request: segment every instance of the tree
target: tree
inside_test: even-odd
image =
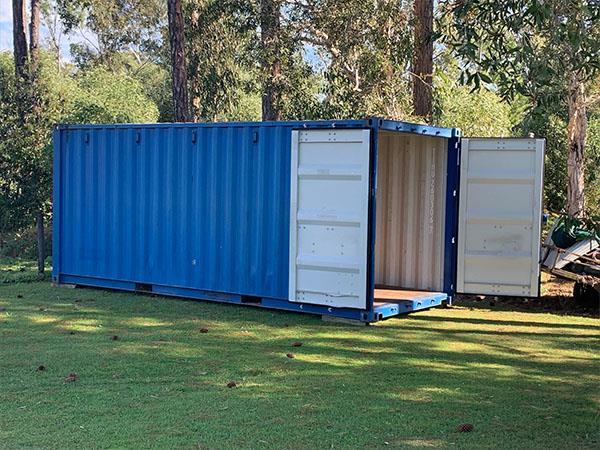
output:
[[[539,113],[550,104],[562,102],[568,108],[568,123],[566,131],[568,152],[567,212],[573,216],[580,216],[585,214],[585,145],[587,125],[587,109],[599,99],[587,95],[586,84],[590,82],[600,69],[600,3],[594,0],[507,0],[500,2],[493,0],[446,0],[442,3],[441,26],[444,31],[445,41],[465,62],[462,80],[479,88],[482,82],[488,87],[495,88],[506,99],[511,99],[518,94],[529,98],[533,113]]]
[[[12,6],[13,10],[13,53],[15,74],[16,78],[15,83],[20,88],[16,90],[17,95],[23,93],[23,88],[28,81],[28,72],[27,68],[28,62],[28,54],[26,34],[26,9],[24,0],[13,0]],[[20,122],[24,124],[27,107],[26,102],[22,101],[17,101],[16,108]]]
[[[281,27],[281,5],[280,0],[260,0],[260,19],[261,37],[263,76],[264,76],[262,102],[262,116],[263,120],[280,120],[282,115],[281,104],[281,43],[280,39]]]
[[[187,63],[185,56],[184,33],[184,25],[181,0],[167,0],[168,10],[169,35],[172,75],[172,86],[175,120],[179,122],[187,122],[191,121],[190,107],[188,89]]]
[[[31,0],[31,12],[29,52],[25,33],[26,23],[26,13],[24,0],[13,0],[13,35],[16,96],[15,100],[18,119],[16,132],[22,135],[15,142],[20,141],[32,147],[30,152],[21,166],[21,173],[28,173],[31,177],[28,188],[31,193],[29,199],[35,211],[37,238],[38,260],[38,274],[43,277],[45,266],[44,215],[43,193],[44,172],[42,160],[31,156],[38,156],[43,148],[43,143],[38,125],[40,124],[41,104],[40,93],[37,87],[37,72],[39,64],[39,47],[40,7],[39,0]],[[34,162],[40,162],[40,166],[36,166]]]
[[[48,43],[55,55],[55,59],[57,70],[60,71],[63,66],[61,56],[61,47],[62,29],[59,12],[59,7],[56,1],[45,1],[40,5],[41,19],[43,24],[48,33]]]
[[[109,67],[113,62],[113,58],[122,52],[129,52],[135,54],[139,61],[155,56],[154,51],[157,44],[163,39],[162,31],[167,25],[167,10],[164,0],[54,0],[55,9],[46,4],[44,8],[46,12],[56,10],[61,20],[65,33],[77,35],[79,42],[71,45],[71,52],[80,67],[97,61]],[[53,31],[51,26],[48,31]]]
[[[413,85],[413,95],[414,115],[425,118],[425,121],[430,122],[432,118],[432,91],[433,69],[433,0],[415,0],[413,13],[414,19],[414,42],[412,75]]]
[[[261,94],[260,69],[256,63],[256,50],[258,38],[256,12],[253,4],[244,0],[189,0],[185,5],[184,13],[189,19],[186,29],[186,53],[189,72],[188,77],[194,120],[216,121],[221,120],[261,120]]]
[[[39,51],[40,27],[40,0],[31,0],[30,38],[29,47],[31,85],[34,89],[37,85],[40,57]],[[44,206],[40,201],[36,213],[36,219],[37,253],[38,275],[43,276],[45,268],[45,245],[44,222]],[[31,105],[32,109],[31,114],[38,116],[41,114],[41,106],[37,100],[40,100],[34,96],[33,98],[35,103]],[[40,122],[38,119],[36,122]]]
[[[392,0],[349,0],[342,2],[335,0],[304,0],[300,2],[294,2],[289,12],[291,27],[295,28],[295,39],[306,46],[311,47],[325,64],[323,71],[324,84],[323,115],[330,117],[352,117],[370,115],[383,115],[393,118],[408,118],[412,110],[409,79],[412,34],[410,24],[410,9],[407,2]]]
[[[28,59],[27,43],[25,30],[26,28],[26,13],[24,0],[13,0],[12,4],[13,20],[13,47],[15,66],[15,72],[18,80],[25,76],[25,70]]]
[[[30,57],[31,68],[34,73],[36,71],[39,64],[39,56],[40,34],[40,0],[31,0],[31,6],[30,35],[29,51]]]

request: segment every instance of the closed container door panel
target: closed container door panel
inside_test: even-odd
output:
[[[368,206],[369,184],[369,130],[348,129],[344,130],[304,130],[292,132],[290,226],[289,301],[341,307],[365,309],[367,298],[366,291]]]
[[[544,140],[525,139],[470,138],[462,140],[458,251],[457,291],[463,293],[533,297],[539,295],[539,270],[544,144]]]

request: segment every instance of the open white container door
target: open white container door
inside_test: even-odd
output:
[[[370,140],[370,131],[359,129],[312,129],[292,132],[290,229],[289,301],[340,307],[366,309],[367,256]]]
[[[544,149],[545,140],[537,139],[462,138],[458,249],[457,291],[461,293],[534,297],[539,295],[540,256],[542,211],[542,196]]]

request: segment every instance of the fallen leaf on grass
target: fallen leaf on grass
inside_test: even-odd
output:
[[[292,347],[300,347],[302,346],[302,342],[294,342],[292,345]]]
[[[235,381],[231,381],[227,383],[227,387],[230,388],[238,387],[237,386],[237,385]]]
[[[67,382],[73,382],[77,380],[78,378],[77,374],[75,373],[70,373],[65,379],[64,381]]]
[[[469,423],[464,423],[460,425],[459,424],[457,431],[462,433],[465,432],[470,432],[473,430],[474,426],[473,424]]]

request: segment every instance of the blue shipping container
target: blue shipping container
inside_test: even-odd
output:
[[[54,158],[53,281],[57,284],[71,284],[145,292],[305,312],[370,322],[451,301],[455,289],[457,252],[459,161],[459,132],[455,129],[436,128],[374,118],[342,121],[119,125],[60,125],[54,132]]]

